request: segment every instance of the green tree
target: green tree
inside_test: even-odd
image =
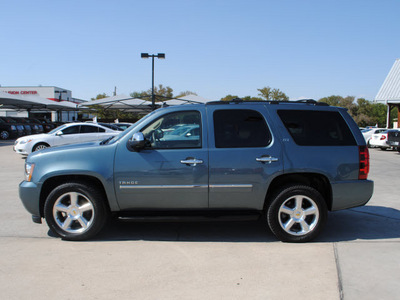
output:
[[[160,85],[154,87],[154,91],[155,97],[156,102],[163,101],[173,98],[180,98],[189,95],[198,95],[194,92],[190,91],[185,91],[181,92],[176,96],[174,96],[172,87],[167,86],[163,86],[162,84],[158,84]],[[130,96],[134,98],[144,98],[147,100],[151,100],[152,90],[150,89],[146,91],[140,91],[142,92],[137,91],[130,93]]]
[[[97,100],[109,97],[109,96],[105,94],[107,93],[101,93],[103,94],[98,94],[95,98],[91,98],[92,102],[94,100]]]
[[[184,92],[180,92],[177,96],[174,97],[177,98],[182,98],[186,96],[193,95],[197,96],[197,93],[190,91],[182,91]]]
[[[379,103],[372,103],[364,98],[360,98],[354,101],[355,97],[351,96],[344,97],[336,95],[331,96],[322,98],[317,101],[324,102],[332,106],[335,106],[347,108],[349,113],[360,127],[363,127],[378,124],[379,127],[386,127],[386,119],[387,109],[386,105]]]
[[[230,95],[230,94],[220,99],[222,101],[230,101],[237,98],[241,98],[239,96],[235,95]]]
[[[331,106],[340,106],[340,100],[344,98],[343,97],[335,95],[333,95],[331,96],[322,98],[318,100],[318,102],[322,102],[326,103]]]
[[[266,100],[284,101],[288,101],[289,99],[289,98],[285,93],[280,90],[275,88],[273,90],[270,86],[259,89],[257,89],[259,92],[259,94],[257,94]]]

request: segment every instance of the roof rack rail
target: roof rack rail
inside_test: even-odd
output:
[[[234,99],[227,101],[215,101],[207,102],[206,105],[230,104],[249,103],[257,103],[280,104],[296,104],[294,103],[301,104],[309,104],[317,106],[328,106],[330,105],[324,102],[319,102],[313,99],[302,99],[294,101],[288,101],[268,100],[261,100],[263,101],[256,100],[250,101],[246,101],[240,98],[234,98]]]
[[[322,106],[329,106],[329,104],[323,102],[319,102],[313,99],[301,99],[294,102],[299,103],[312,104]]]

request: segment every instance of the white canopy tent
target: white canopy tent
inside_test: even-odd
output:
[[[211,100],[195,95],[188,95],[180,98],[168,100],[163,102],[165,104],[171,106],[175,105],[194,104],[198,104],[210,102]]]
[[[86,102],[79,105],[79,108],[93,108],[98,105],[105,109],[120,110],[126,112],[150,112],[152,109],[152,102],[143,99],[133,98],[123,94],[114,96],[96,100]],[[165,105],[170,106],[177,105],[206,103],[212,101],[196,95],[189,95],[184,97],[176,99],[173,99],[155,103],[157,108]]]
[[[133,98],[122,94],[118,95],[101,99],[86,102],[79,105],[79,108],[92,108],[96,106],[101,106],[105,109],[120,110],[126,112],[143,112],[151,111],[151,102],[141,99]]]

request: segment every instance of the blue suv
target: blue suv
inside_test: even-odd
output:
[[[369,168],[369,154],[363,137],[355,122],[343,108],[331,107],[314,101],[292,102],[255,102],[234,101],[230,102],[211,102],[204,105],[187,105],[159,109],[149,114],[116,137],[99,142],[51,148],[30,154],[27,159],[25,169],[26,180],[20,184],[19,192],[24,206],[32,215],[34,221],[40,223],[43,217],[54,233],[66,240],[84,240],[94,237],[105,225],[109,216],[132,219],[154,218],[158,220],[194,217],[233,217],[246,219],[261,218],[279,240],[289,242],[305,242],[314,239],[321,231],[326,221],[328,212],[364,205],[368,202],[373,192],[373,182],[367,179]]]

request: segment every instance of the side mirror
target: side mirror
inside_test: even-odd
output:
[[[63,132],[62,131],[58,131],[56,134],[56,136],[62,136],[63,134]]]
[[[145,148],[146,141],[142,132],[138,132],[134,134],[131,139],[128,140],[127,145],[128,150],[131,151],[139,152],[141,150]]]

